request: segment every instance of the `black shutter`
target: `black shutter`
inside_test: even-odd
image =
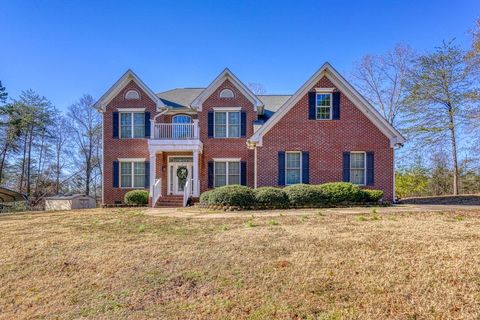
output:
[[[145,138],[150,138],[151,123],[150,122],[150,112],[146,112],[144,113],[145,119]]]
[[[339,120],[340,118],[340,92],[333,92],[332,95],[332,118],[334,120]]]
[[[247,165],[246,161],[241,161],[241,166],[240,170],[241,174],[241,185],[247,186]]]
[[[366,172],[367,176],[367,185],[373,185],[374,183],[374,152],[367,152],[366,155],[367,159],[366,160],[367,168]]]
[[[343,152],[343,182],[350,182],[350,152]]]
[[[119,186],[119,161],[115,160],[114,162],[113,160],[113,188],[118,188]]]
[[[283,151],[279,151],[278,154],[278,185],[280,186],[284,186],[285,184],[285,152]]]
[[[119,138],[119,112],[113,112],[113,118],[112,116],[113,121],[112,125],[113,131],[113,138],[115,139]]]
[[[241,137],[246,137],[246,112],[241,112]]]
[[[214,113],[213,111],[209,111],[208,114],[208,137],[210,138],[214,137]]]
[[[213,161],[209,161],[208,164],[208,188],[213,188],[214,184],[214,163]]]
[[[308,95],[308,104],[309,110],[308,108],[309,119],[314,120],[316,119],[316,92],[309,92]]]
[[[145,161],[145,179],[144,186],[146,189],[149,188],[150,184],[150,163],[149,161]]]
[[[305,151],[303,151],[302,154],[302,183],[307,184],[309,184],[309,152]]]

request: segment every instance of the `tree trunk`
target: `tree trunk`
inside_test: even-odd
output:
[[[25,134],[25,139],[23,151],[23,156],[22,163],[21,174],[19,184],[19,192],[22,193],[23,189],[23,183],[25,171],[26,158],[27,140],[27,134]]]
[[[33,128],[31,128],[29,135],[28,147],[27,166],[26,183],[27,181],[26,189],[26,193],[28,197],[30,196],[31,188],[31,163],[31,154],[33,139]]]
[[[453,182],[453,195],[458,195],[458,184],[459,172],[458,168],[457,151],[456,140],[454,119],[452,110],[449,110],[449,128],[451,135],[452,156],[452,160],[454,169]]]

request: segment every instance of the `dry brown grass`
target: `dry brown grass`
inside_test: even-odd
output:
[[[383,214],[342,214],[324,213],[270,217],[195,219],[146,216],[140,209],[107,209],[76,212],[11,215],[0,218],[0,319],[86,318],[131,319],[157,318],[162,319],[462,319],[480,318],[480,211]]]

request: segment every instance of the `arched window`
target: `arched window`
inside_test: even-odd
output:
[[[172,117],[172,122],[173,126],[172,131],[172,135],[174,139],[185,139],[193,137],[193,126],[191,125],[192,121],[191,117],[187,115],[177,115]]]
[[[220,93],[220,98],[234,98],[234,92],[230,89],[223,89]]]
[[[126,92],[125,97],[126,100],[135,100],[140,99],[139,93],[135,90],[130,90]]]

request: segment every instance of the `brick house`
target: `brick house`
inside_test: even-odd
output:
[[[133,189],[145,189],[150,191],[150,205],[157,206],[182,203],[184,196],[198,197],[204,190],[228,184],[240,184],[252,187],[289,185],[299,183],[317,184],[338,181],[348,181],[364,187],[384,190],[386,200],[394,200],[394,149],[405,142],[405,138],[381,116],[329,63],[325,64],[292,95],[254,95],[228,68],[219,74],[207,88],[180,88],[156,94],[130,69],[94,104],[103,115],[103,204],[121,203],[126,192]]]

